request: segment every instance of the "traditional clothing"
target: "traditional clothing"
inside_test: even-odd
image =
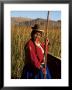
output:
[[[34,43],[32,39],[30,39],[27,43],[25,47],[25,60],[26,58],[25,62],[25,66],[22,74],[22,78],[29,79],[43,79],[44,77],[42,70],[40,68],[41,63],[45,62],[43,61],[44,57],[44,43],[40,44],[41,43],[37,44],[39,43]],[[49,70],[47,65],[46,69],[47,73],[47,78],[50,79],[51,79],[50,71]]]

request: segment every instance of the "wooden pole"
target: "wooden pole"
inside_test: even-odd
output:
[[[47,60],[47,47],[48,49],[47,41],[46,41],[48,37],[48,31],[49,19],[49,12],[48,10],[47,19],[45,32],[45,45],[44,54],[44,58],[45,68],[44,79],[46,79],[46,72]]]

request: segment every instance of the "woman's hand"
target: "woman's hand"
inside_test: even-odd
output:
[[[45,65],[44,67],[41,63],[40,68],[42,71],[44,75],[46,72]]]
[[[46,45],[49,45],[49,40],[50,39],[46,38]]]
[[[46,70],[47,69],[43,68],[42,69],[43,74],[46,74]]]

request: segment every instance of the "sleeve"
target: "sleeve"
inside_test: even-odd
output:
[[[28,47],[28,51],[30,52],[28,52],[31,60],[35,67],[39,69],[40,69],[40,62],[39,62],[34,50],[32,46],[30,44]]]

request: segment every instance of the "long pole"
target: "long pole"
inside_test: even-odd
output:
[[[47,19],[45,32],[45,45],[44,54],[44,58],[45,68],[44,79],[46,79],[46,72],[47,60],[47,50],[48,44],[47,46],[47,41],[46,41],[48,37],[48,31],[49,19],[49,12],[48,10]]]

